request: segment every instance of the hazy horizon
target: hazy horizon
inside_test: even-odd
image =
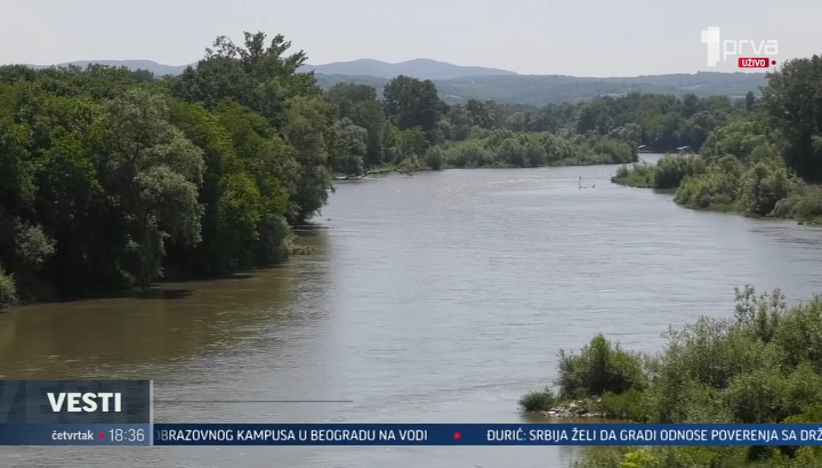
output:
[[[0,39],[15,46],[0,49],[0,62],[45,65],[78,61],[126,60],[150,60],[167,65],[184,65],[196,62],[217,36],[225,35],[241,43],[243,31],[283,34],[295,50],[304,49],[312,66],[368,58],[393,63],[423,58],[460,65],[498,68],[526,75],[562,75],[600,77],[621,77],[706,71],[739,72],[734,56],[714,67],[707,66],[707,45],[701,42],[701,31],[712,26],[721,27],[723,40],[778,41],[778,54],[770,57],[780,63],[790,58],[810,56],[817,52],[812,44],[822,38],[822,32],[813,26],[822,5],[809,0],[685,2],[638,0],[579,0],[572,2],[561,0],[273,0],[269,1],[237,0],[227,5],[213,0],[191,1],[120,0],[92,1],[0,0]],[[741,56],[765,56],[748,52]]]

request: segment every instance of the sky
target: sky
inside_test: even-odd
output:
[[[227,36],[241,43],[243,31],[283,34],[294,49],[304,49],[313,65],[368,57],[393,63],[418,58],[429,58],[456,64],[502,68],[522,74],[551,74],[600,77],[648,75],[705,71],[739,71],[737,57],[765,57],[778,61],[820,53],[813,44],[822,44],[822,0],[693,0],[689,1],[657,0],[305,0],[95,0],[0,0],[0,64],[17,63],[45,65],[80,60],[150,60],[174,66],[196,62],[217,36]],[[777,41],[777,54],[755,54],[747,44],[743,54],[720,60],[715,67],[708,67],[708,45],[701,42],[701,31],[709,27],[720,27],[722,41],[750,40],[759,48],[766,41]],[[722,44],[730,50],[736,43]]]

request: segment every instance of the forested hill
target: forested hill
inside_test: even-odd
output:
[[[765,74],[703,72],[694,74],[679,74],[631,77],[600,78],[553,75],[507,75],[470,77],[446,80],[433,80],[442,99],[449,104],[464,103],[472,99],[483,101],[490,100],[505,104],[517,104],[543,106],[548,104],[577,103],[605,96],[620,96],[635,92],[646,94],[666,94],[680,96],[692,93],[698,96],[723,95],[734,97],[743,97],[750,91],[759,94],[761,86],[765,85]],[[316,74],[319,84],[327,89],[339,83],[348,82],[371,85],[379,90],[390,80],[372,76],[328,75]]]
[[[553,75],[519,75],[503,70],[474,67],[465,67],[423,59],[394,64],[364,59],[350,62],[322,65],[305,65],[301,69],[314,71],[320,86],[326,90],[339,83],[348,82],[373,86],[381,93],[384,86],[393,77],[401,74],[421,79],[430,79],[435,83],[441,99],[450,104],[464,103],[472,99],[483,101],[491,100],[504,104],[519,104],[542,106],[552,103],[576,103],[604,96],[618,96],[633,92],[680,95],[691,93],[701,96],[720,95],[740,97],[751,91],[759,95],[759,88],[765,84],[765,75],[757,73],[721,73],[715,72],[628,77],[600,78]],[[124,66],[132,70],[142,69],[150,71],[158,76],[181,74],[186,65],[179,66],[165,65],[146,60],[125,60],[121,61],[99,61],[93,62],[111,66]],[[85,67],[89,61],[71,63]]]
[[[346,62],[339,62],[322,65],[311,65],[307,64],[300,68],[300,71],[313,71],[317,74],[333,75],[371,76],[389,79],[401,75],[422,79],[443,80],[483,76],[517,76],[515,72],[499,69],[474,66],[463,66],[422,58],[398,63],[391,63],[370,59],[362,59]]]

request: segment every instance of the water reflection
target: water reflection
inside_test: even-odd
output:
[[[154,365],[166,365],[205,354],[228,350],[242,339],[254,336],[260,328],[292,319],[299,282],[308,285],[321,281],[322,269],[302,269],[307,259],[298,257],[291,264],[258,271],[243,272],[226,279],[207,281],[165,284],[154,290],[117,297],[29,306],[0,317],[0,377],[7,379],[68,378],[158,378]],[[322,249],[324,236],[306,233],[303,242]]]

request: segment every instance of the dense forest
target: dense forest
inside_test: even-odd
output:
[[[822,180],[822,97],[822,58],[816,56],[807,59],[789,61],[777,72],[768,75],[768,81],[760,100],[750,99],[751,112],[737,115],[709,135],[697,157],[666,156],[655,165],[641,165],[620,168],[613,180],[617,183],[633,186],[676,190],[675,202],[690,208],[740,212],[747,215],[797,219],[817,223],[822,217],[822,192],[818,185]]]
[[[576,402],[579,410],[637,422],[684,423],[822,423],[822,297],[815,297],[807,304],[789,307],[780,291],[760,296],[750,287],[738,291],[733,315],[723,319],[705,317],[690,325],[670,330],[662,353],[652,356],[633,353],[597,334],[579,353],[561,353],[557,387],[527,395],[520,403],[528,410],[546,410]],[[822,56],[788,61],[778,71],[770,74],[760,100],[748,100],[749,112],[736,115],[709,135],[697,156],[665,156],[656,164],[621,168],[613,180],[620,184],[676,190],[675,202],[693,208],[735,211],[754,216],[787,217],[813,221],[822,220],[822,191],[818,186],[822,173]],[[627,447],[594,449],[576,465],[580,468],[703,468],[724,467],[801,468],[822,466],[822,449],[810,446],[736,447],[663,447],[640,449]]]
[[[462,167],[532,167],[548,165],[628,163],[637,161],[636,145],[646,144],[662,150],[682,145],[701,146],[710,132],[734,118],[752,113],[754,97],[735,102],[726,97],[631,95],[579,104],[549,105],[540,109],[472,100],[463,105],[446,105],[433,82],[399,75],[379,90],[364,84],[340,83],[324,92],[312,73],[298,72],[307,59],[305,52],[288,52],[292,45],[281,36],[247,33],[239,46],[226,37],[218,38],[200,61],[177,76],[156,77],[149,72],[97,65],[35,69],[20,65],[0,67],[0,305],[145,287],[160,279],[212,275],[281,262],[295,251],[291,226],[313,218],[327,202],[334,177],[347,178],[383,172]]]

